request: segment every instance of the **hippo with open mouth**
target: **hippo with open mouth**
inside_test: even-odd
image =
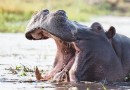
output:
[[[68,71],[69,71],[74,61],[75,54],[76,50],[75,51],[74,46],[71,42],[67,42],[60,39],[61,38],[65,39],[63,40],[68,40],[69,38],[73,38],[71,34],[70,30],[66,29],[70,26],[68,24],[68,27],[63,27],[67,30],[65,31],[69,30],[68,31],[65,36],[61,34],[64,34],[64,32],[62,33],[57,33],[59,32],[54,30],[56,29],[53,30],[53,27],[54,27],[65,26],[61,24],[63,23],[59,23],[60,19],[62,22],[62,17],[66,17],[67,18],[64,11],[60,10],[56,13],[54,15],[56,20],[58,20],[57,25],[58,25],[60,26],[56,26],[55,22],[54,25],[52,22],[48,22],[49,18],[47,18],[49,15],[49,10],[45,9],[47,10],[43,10],[38,13],[32,17],[26,29],[26,35],[25,35],[27,39],[32,40],[39,40],[43,39],[44,41],[44,39],[53,38],[57,46],[57,53],[55,57],[55,60],[53,65],[53,69],[51,71],[44,75],[44,77],[38,78],[36,79],[41,80],[41,79],[44,80],[48,80],[54,77],[56,73],[59,77],[57,79],[55,78],[57,81],[61,81],[65,79],[63,78],[67,78]],[[58,35],[60,34],[62,36],[59,38],[56,36]],[[49,25],[50,23],[52,26],[52,27],[48,27]],[[43,22],[46,24],[48,25],[44,25]],[[56,33],[54,35],[53,31]],[[49,30],[50,30],[50,32],[46,31]],[[61,17],[57,17],[57,15],[59,16]],[[47,29],[43,28],[46,27]],[[44,20],[47,19],[47,21]],[[53,15],[52,13],[51,15]],[[71,25],[70,27],[72,27]],[[57,30],[59,30],[58,28]],[[62,16],[63,15],[65,16]],[[59,25],[60,24],[62,25]],[[61,29],[62,31],[62,28]],[[65,37],[66,36],[68,37]]]
[[[104,30],[101,24],[96,22],[94,23],[89,27],[85,26],[73,21],[69,20],[66,15],[65,11],[61,10],[51,13],[50,14],[48,10],[42,10],[33,17],[32,18],[29,23],[26,29],[27,31],[25,34],[26,38],[29,39],[39,40],[43,39],[52,38],[56,40],[60,40],[60,41],[65,43],[64,45],[68,43],[71,48],[66,48],[69,52],[70,58],[65,59],[61,56],[63,55],[64,57],[65,53],[60,54],[56,54],[60,56],[56,56],[58,59],[55,59],[56,63],[54,63],[54,69],[58,64],[61,65],[60,61],[64,61],[67,63],[66,66],[68,65],[69,69],[67,71],[65,67],[59,71],[52,75],[54,79],[64,76],[65,72],[65,71],[70,73],[68,73],[69,79],[71,81],[99,81],[103,80],[110,81],[123,81],[125,77],[129,74],[130,70],[130,39],[127,37],[123,35],[117,34],[115,28],[111,26],[107,31]],[[60,49],[61,52],[64,48],[58,48],[56,49]],[[56,44],[60,46],[59,42]],[[64,70],[63,72],[61,71]]]

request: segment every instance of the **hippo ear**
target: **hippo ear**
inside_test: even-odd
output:
[[[96,22],[94,22],[91,26],[91,28],[95,30],[96,31],[102,31],[103,29],[102,25],[100,23]]]
[[[116,32],[115,27],[111,26],[108,31],[105,32],[107,37],[110,39],[111,38],[115,35]]]

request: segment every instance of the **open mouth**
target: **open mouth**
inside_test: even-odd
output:
[[[55,36],[58,36],[59,35],[59,32],[58,35],[57,34],[56,30],[54,33],[49,30],[50,29],[46,29],[39,27],[36,28],[32,28],[32,29],[30,28],[26,30],[28,30],[25,34],[26,38],[30,40],[42,40],[50,38],[53,38],[54,39],[57,46],[57,50],[58,52],[56,54],[55,59],[56,57],[55,62],[53,66],[54,66],[54,67],[51,72],[52,72],[54,71],[55,69],[54,75],[53,73],[51,74],[51,78],[52,77],[56,75],[56,73],[63,72],[65,70],[66,72],[65,73],[69,71],[75,59],[75,55],[76,51],[73,44],[71,42],[61,41],[63,40],[58,37]],[[61,76],[65,74],[64,73],[62,74],[61,75]],[[45,79],[46,81],[46,78]]]

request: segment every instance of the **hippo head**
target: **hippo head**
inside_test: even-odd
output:
[[[63,10],[59,10],[55,12],[51,13],[49,13],[49,10],[42,10],[32,17],[26,28],[26,32],[25,34],[26,38],[31,40],[34,39],[32,40],[46,39],[50,37],[52,35],[61,39],[65,41],[74,41],[75,39],[74,35],[77,30],[72,21],[68,20],[67,15],[66,17],[66,12]]]

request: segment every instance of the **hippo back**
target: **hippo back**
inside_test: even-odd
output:
[[[124,70],[124,74],[128,74],[130,71],[130,38],[129,38],[125,36],[120,34],[116,34],[112,39],[112,45],[117,55],[120,59],[122,63],[122,66]]]

